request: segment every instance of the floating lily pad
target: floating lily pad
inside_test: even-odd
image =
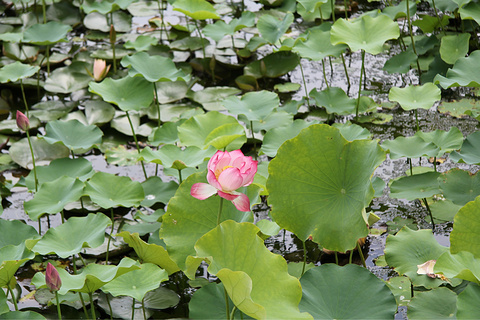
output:
[[[471,283],[457,296],[457,309],[456,318],[461,320],[462,319],[471,319],[476,317],[476,315],[480,314],[480,308],[476,302],[480,297],[480,286],[477,284]]]
[[[48,143],[42,139],[38,139],[35,137],[31,137],[31,141],[35,156],[35,160],[37,165],[44,161],[48,162],[55,159],[68,157],[70,153],[68,149],[65,146],[56,144],[52,145]],[[10,147],[9,152],[12,160],[16,163],[25,168],[32,168],[32,159],[29,147],[27,138],[25,138],[20,140],[14,144]]]
[[[421,86],[410,86],[403,88],[392,87],[389,92],[389,98],[391,101],[395,101],[399,103],[404,110],[423,109],[430,109],[436,101],[441,100],[441,92],[439,88],[435,85],[431,83],[427,83]]]
[[[144,190],[145,198],[141,203],[142,206],[148,207],[152,206],[156,203],[160,202],[161,203],[167,204],[171,197],[173,197],[178,187],[177,183],[173,181],[163,182],[160,177],[156,176],[152,176],[142,183],[142,186]]]
[[[86,68],[89,68],[89,64],[81,61],[74,61],[70,66],[64,67],[56,69],[52,72],[45,82],[45,90],[56,93],[61,93],[65,94],[80,90],[88,86],[88,85],[92,80],[91,76],[86,73]]]
[[[41,67],[24,64],[18,61],[4,66],[0,69],[0,83],[14,82],[22,79],[30,77],[37,73],[40,68]]]
[[[182,99],[186,97],[188,89],[188,84],[182,80],[177,81],[162,81],[156,83],[157,95],[158,100],[160,104],[165,104],[174,102]]]
[[[84,153],[91,149],[95,145],[100,144],[102,141],[103,132],[95,125],[91,125],[87,126],[76,120],[64,121],[57,120],[55,121],[48,122],[46,126],[46,133],[43,137],[49,144],[61,143],[76,153]]]
[[[221,20],[216,21],[214,24],[208,24],[203,28],[202,32],[207,36],[218,42],[227,35],[233,36],[236,32],[246,27],[250,27],[254,26],[255,22],[255,14],[250,11],[243,11],[240,18],[236,18],[229,20],[228,24]]]
[[[437,155],[440,149],[431,142],[425,142],[422,138],[418,136],[414,136],[408,137],[399,136],[393,140],[386,140],[382,143],[382,147],[390,152],[390,159],[397,159],[402,157],[415,158],[425,156],[432,157]]]
[[[148,51],[151,47],[159,43],[158,39],[152,36],[146,35],[140,35],[133,41],[129,40],[124,44],[125,48],[129,49],[133,49],[138,52],[144,51]]]
[[[264,120],[266,116],[270,114],[273,110],[279,106],[279,98],[277,94],[269,91],[259,91],[257,92],[250,92],[245,94],[240,98],[233,96],[226,98],[223,103],[226,109],[231,113],[237,115],[243,115],[250,121],[257,121]]]
[[[81,4],[81,8],[85,13],[98,12],[104,15],[111,12],[121,9],[126,9],[130,4],[134,2],[133,0],[116,0],[100,1],[100,2],[93,0],[86,0]]]
[[[313,29],[308,32],[308,36],[306,41],[298,41],[292,49],[292,51],[297,53],[303,58],[310,59],[316,61],[322,60],[329,56],[338,57],[348,47],[344,44],[332,45],[330,41],[330,31],[325,31],[318,29]]]
[[[188,95],[191,99],[201,104],[203,108],[209,111],[216,111],[225,110],[223,103],[224,100],[231,96],[241,93],[241,90],[231,87],[209,87],[199,91],[191,92]]]
[[[158,55],[151,56],[145,52],[138,52],[131,56],[126,56],[122,58],[121,63],[123,67],[129,68],[129,75],[132,77],[140,75],[150,82],[188,80],[189,78],[182,70],[177,69],[174,62],[170,58]]]
[[[144,161],[160,164],[167,168],[170,167],[178,170],[182,170],[188,167],[196,167],[205,161],[205,159],[209,159],[218,150],[211,146],[207,149],[203,149],[193,146],[187,147],[183,149],[173,145],[165,145],[155,151],[148,147],[142,150],[140,154]]]
[[[400,73],[407,73],[411,69],[411,65],[415,63],[417,59],[417,55],[411,50],[407,50],[395,55],[385,62],[383,69],[384,70],[391,74]]]
[[[66,258],[81,251],[83,247],[90,247],[95,248],[103,244],[105,237],[105,231],[107,226],[111,225],[111,221],[105,214],[100,213],[96,214],[90,214],[85,217],[73,217],[69,219],[63,224],[48,230],[40,240],[33,246],[32,251],[37,252],[43,255],[54,253],[62,258]]]
[[[279,147],[286,141],[293,138],[299,134],[301,130],[309,126],[310,124],[303,120],[298,119],[286,126],[270,129],[265,135],[263,141],[262,146],[260,150],[265,154],[273,158],[276,154]]]
[[[394,296],[388,286],[365,268],[352,264],[341,267],[333,264],[326,264],[319,267],[315,267],[307,271],[300,280],[302,286],[303,296],[299,306],[301,311],[309,312],[316,319],[384,319],[393,318],[396,312],[397,307]]]
[[[39,45],[51,45],[61,41],[67,41],[66,38],[67,33],[73,29],[69,26],[56,21],[50,21],[44,24],[35,24],[31,26],[31,27],[24,31],[23,40],[24,42]]]
[[[436,194],[440,194],[441,193],[439,184],[437,180],[441,173],[435,172],[425,172],[427,173],[416,174],[409,176],[404,176],[398,179],[393,181],[390,186],[390,197],[412,201],[416,199],[428,198]]]
[[[300,59],[298,55],[292,52],[288,51],[278,51],[280,52],[275,52],[268,55],[262,59],[250,63],[246,66],[244,70],[244,74],[252,76],[258,79],[266,77],[269,78],[276,78],[286,74],[291,71],[292,71],[299,65]]]
[[[434,143],[440,150],[436,157],[439,157],[446,153],[459,149],[462,145],[463,141],[463,135],[457,127],[453,127],[448,131],[437,130],[429,132],[418,131],[415,135],[419,136],[425,141]]]
[[[89,100],[84,103],[86,120],[89,125],[101,125],[110,122],[113,118],[115,113],[115,109],[109,104],[103,101]]]
[[[122,11],[116,11],[112,13],[113,19],[113,23],[110,19],[110,13],[107,22],[107,16],[102,14],[98,12],[93,12],[86,15],[83,21],[84,26],[91,30],[98,30],[107,33],[110,31],[111,24],[113,24],[116,32],[127,32],[131,31],[132,16]]]
[[[350,99],[343,90],[343,89],[335,87],[330,87],[320,92],[315,89],[312,89],[309,94],[312,98],[313,97],[317,105],[321,107],[325,107],[329,114],[347,115],[355,113],[356,100]]]
[[[439,181],[443,194],[446,199],[451,200],[455,204],[459,206],[463,206],[469,202],[474,201],[477,196],[480,195],[480,175],[472,174],[467,171],[462,170],[458,169],[453,169],[443,174],[442,178]]]

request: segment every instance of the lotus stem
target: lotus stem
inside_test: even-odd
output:
[[[344,0],[345,19],[348,20],[348,15],[347,10],[348,12],[347,0]]]
[[[418,114],[418,109],[415,109],[415,114],[416,124],[416,128],[417,132],[419,131],[419,127]]]
[[[351,85],[350,83],[350,79],[348,73],[347,68],[343,54],[342,52],[340,55],[342,60],[342,64],[343,64],[346,77],[347,81],[348,89],[349,90]]]
[[[136,135],[134,129],[131,119],[129,115],[128,111],[126,111],[126,114],[131,128],[135,143],[136,144],[137,152],[140,153],[140,149]],[[147,175],[144,164],[143,160],[141,160],[141,163],[142,169],[146,180],[148,178]]]
[[[335,9],[334,0],[330,0],[332,15],[332,19],[334,23],[335,21]]]
[[[110,319],[113,320],[113,315],[112,317],[113,311],[110,303],[109,296],[110,295],[106,294],[106,298],[107,304],[109,308],[110,315]]]
[[[49,214],[45,215],[47,216],[47,226],[49,230],[51,226],[50,227],[50,223]]]
[[[443,27],[440,17],[439,17],[435,3],[435,0],[432,0],[432,4],[433,6],[434,12],[437,18],[441,29],[444,34],[446,35],[446,33]]]
[[[158,116],[158,125],[160,128],[161,124],[161,121],[160,106],[158,98],[158,94],[156,84],[156,82],[153,82],[154,89],[154,93],[157,110]]]
[[[33,147],[31,143],[31,140],[28,128],[25,132],[26,132],[30,150],[32,158],[33,169],[35,186],[35,192],[39,191],[38,190],[38,180],[36,172],[36,169],[35,160]]]
[[[50,63],[49,59],[50,55],[49,52],[50,46],[47,45],[46,48],[46,52],[47,68],[47,74],[50,75]]]
[[[432,232],[434,232],[436,228],[436,227],[432,213],[429,206],[426,198],[423,198],[423,202],[424,202],[429,215],[431,219],[432,225]]]
[[[81,301],[84,312],[86,319],[88,319],[88,314],[84,300],[82,295],[81,292],[78,292],[80,300]],[[77,274],[76,261],[75,255],[76,254],[72,255],[72,261],[73,273],[74,275]]]
[[[228,294],[225,287],[224,286],[224,291],[226,306],[226,319],[229,320],[230,320],[230,316],[229,303],[229,299]]]
[[[220,201],[218,213],[217,218],[217,227],[220,223],[220,221],[223,205],[223,199],[224,198],[220,197]]]
[[[350,252],[349,259],[349,264],[352,264],[353,254],[353,248]]]
[[[357,247],[362,263],[363,267],[367,268],[366,267],[365,257],[364,257],[362,249],[358,241],[357,242]]]
[[[135,298],[131,298],[133,299],[132,306],[132,311],[131,320],[132,320],[136,319],[134,318],[135,312]]]
[[[410,170],[410,174],[412,177],[413,173],[413,169],[412,160],[411,158],[407,158],[407,162],[409,163]]]
[[[179,179],[179,183],[180,185],[183,181],[182,179],[181,170],[180,169],[176,169],[178,170]]]
[[[113,208],[110,208],[111,214],[112,227],[111,230],[110,234],[108,238],[107,247],[106,256],[106,260],[105,264],[108,265],[109,255],[109,248],[112,236],[113,236],[114,226],[114,217]]]
[[[230,314],[230,320],[234,320],[234,314],[237,309],[237,308],[234,304],[234,306],[231,313]]]
[[[38,218],[38,223],[39,235],[41,235],[41,217]]]
[[[142,299],[142,308],[143,312],[144,320],[147,320],[146,314],[144,301],[145,297]]]
[[[335,261],[336,265],[339,265],[339,261],[337,251],[334,252]]]
[[[11,296],[13,304],[14,304],[14,307],[16,311],[20,311],[19,310],[17,303],[16,298],[11,287],[10,286],[9,282],[7,285],[7,288]]]
[[[254,137],[253,122],[254,121],[250,121],[251,133],[254,144],[254,159],[257,160],[257,148],[256,141]]]
[[[305,92],[305,99],[306,97],[308,107],[310,107],[310,103],[309,98],[308,91],[304,74],[303,68],[301,62],[301,60],[299,64],[301,73]]]
[[[42,6],[43,20],[43,24],[46,24],[47,21],[46,16],[46,5],[45,0],[42,0]]]
[[[203,36],[202,35],[200,30],[196,19],[193,19],[194,22],[198,33],[201,40],[202,45],[203,59],[206,59],[205,45]]]
[[[29,111],[28,104],[27,102],[25,93],[22,79],[20,79],[20,83],[22,95],[25,107],[26,113],[27,118],[29,118]]]
[[[358,120],[359,107],[360,103],[361,92],[362,84],[362,76],[364,68],[365,54],[365,52],[362,48],[361,52],[362,58],[362,62],[360,75],[359,84],[358,94],[356,108],[356,115],[355,120]]]
[[[433,163],[435,173],[436,171],[437,173],[437,168],[436,161],[437,163],[437,158],[435,155]]]
[[[62,320],[61,310],[58,296],[58,291],[55,291],[55,296],[56,300],[57,308],[58,319],[61,320]]]
[[[90,302],[91,312],[92,320],[95,320],[96,318],[95,309],[93,303],[93,293],[91,292],[89,292],[89,296]]]
[[[60,211],[62,224],[65,223],[64,213],[64,209],[63,209]]]
[[[421,79],[420,81],[421,74],[421,70],[418,58],[418,55],[415,46],[415,44],[413,36],[412,25],[410,16],[409,1],[410,0],[406,0],[407,14],[408,25],[410,38],[411,38],[412,47],[413,51],[417,57],[416,63],[417,65],[419,81],[419,84],[421,84]]]
[[[301,276],[303,276],[303,275],[305,272],[306,263],[307,257],[306,240],[304,241],[302,241],[303,247],[303,264]]]
[[[326,75],[325,64],[324,59],[322,59],[322,66],[324,79],[327,89],[329,88],[328,80],[327,79]]]

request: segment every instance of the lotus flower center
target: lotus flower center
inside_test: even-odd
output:
[[[217,179],[218,180],[219,175],[225,170],[228,168],[234,167],[232,166],[225,166],[221,169],[216,169],[214,173],[215,173],[215,176]]]

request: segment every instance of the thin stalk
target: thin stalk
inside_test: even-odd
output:
[[[204,39],[201,33],[196,19],[193,19],[198,33],[201,40],[202,46],[203,58],[206,59],[206,55],[205,48]]]
[[[9,292],[11,296],[14,306],[15,310],[18,311],[19,311],[19,309],[17,303],[16,298],[14,294],[12,289],[11,288],[9,283],[8,282],[7,287]]]
[[[328,81],[326,76],[325,63],[323,58],[322,61],[322,65],[324,80],[327,87],[328,89],[329,87]]]
[[[426,198],[423,198],[423,200],[427,209],[428,212],[431,219],[432,225],[432,232],[434,232],[436,227],[433,216],[427,201]]]
[[[333,70],[333,66],[331,56],[328,56],[329,63],[330,67],[330,69],[331,73],[330,71],[331,77],[329,78],[333,79],[333,75],[334,71]]]
[[[347,81],[348,88],[350,88],[351,84],[350,83],[350,79],[348,73],[347,68],[343,54],[343,53],[340,54],[344,68],[345,73]]]
[[[362,264],[366,269],[366,266],[365,257],[364,257],[362,249],[359,243],[358,242],[357,240],[357,247],[362,263]]]
[[[234,37],[235,36],[231,35],[232,48],[235,52],[235,46]]]
[[[144,320],[147,320],[145,308],[144,301],[144,297],[142,300],[142,308],[143,312]]]
[[[362,57],[362,63],[360,75],[359,84],[358,94],[356,108],[356,115],[355,120],[358,120],[358,116],[360,100],[361,95],[362,81],[362,76],[364,68],[365,55],[365,51],[362,49],[361,53]]]
[[[406,0],[407,16],[408,23],[409,33],[411,39],[412,47],[413,51],[417,57],[417,60],[416,60],[419,77],[419,84],[421,84],[420,75],[421,77],[421,70],[418,58],[418,55],[415,46],[415,44],[413,36],[412,25],[410,16],[409,1],[410,0]]]
[[[254,159],[257,160],[257,150],[256,141],[254,137],[253,122],[254,121],[250,121],[251,132],[252,138],[254,142]]]
[[[55,291],[55,295],[57,307],[58,319],[61,320],[62,320],[61,310],[58,296],[58,291]]]
[[[229,320],[230,320],[230,316],[229,303],[229,299],[228,294],[224,286],[224,290],[226,305],[226,319]]]
[[[50,75],[50,62],[49,60],[50,54],[49,52],[50,46],[47,45],[46,48],[46,52],[47,68],[47,74]]]
[[[437,159],[435,155],[433,163],[434,167],[434,171],[437,172],[437,168],[436,163]]]
[[[158,117],[158,125],[160,128],[161,124],[161,121],[160,106],[158,98],[158,94],[156,84],[156,82],[153,82],[154,90],[155,101],[157,109]]]
[[[303,68],[301,62],[300,63],[300,69],[305,92],[305,97],[307,101],[307,104],[310,108],[310,103],[309,98],[308,91],[304,74]]]
[[[38,221],[39,236],[40,234],[41,236],[41,219],[39,216]]]
[[[132,311],[131,320],[134,320],[135,310],[135,298],[131,298],[133,299],[132,307]]]
[[[112,236],[113,236],[114,226],[114,217],[113,208],[110,208],[111,214],[112,227],[111,230],[108,240],[107,245],[106,258],[106,260],[105,264],[108,265],[109,252],[109,248]]]
[[[332,18],[333,22],[335,22],[335,7],[334,2],[335,4],[334,0],[331,0],[330,3],[331,4]]]
[[[412,160],[411,158],[407,158],[407,161],[409,162],[410,172],[411,177],[413,174],[413,169]]]
[[[334,252],[335,260],[336,265],[339,265],[338,255],[336,251]]]
[[[98,319],[96,318],[95,309],[93,303],[93,293],[91,292],[90,291],[89,295],[91,311],[91,315],[93,320]]]
[[[138,143],[138,142],[134,129],[131,119],[129,115],[128,111],[126,111],[126,114],[131,128],[134,139],[137,149],[138,153],[140,153],[140,147]],[[142,169],[146,180],[148,178],[147,175],[143,161],[142,159],[141,163]]]
[[[349,259],[349,264],[352,264],[353,254],[353,248],[350,252]]]
[[[179,178],[179,183],[180,185],[183,181],[182,179],[181,170],[180,169],[176,169],[178,170]]]
[[[440,17],[439,17],[435,3],[435,0],[432,0],[432,4],[433,6],[434,12],[439,22],[440,27],[443,33],[446,35],[446,32],[443,27]]]
[[[110,315],[110,319],[113,320],[113,315],[112,317],[113,311],[110,303],[109,296],[110,295],[106,294],[106,298],[107,304],[109,308]]]
[[[348,15],[347,10],[348,12],[347,0],[344,0],[345,19],[348,20]]]
[[[84,267],[86,267],[86,265],[87,265],[85,261],[79,252],[78,255],[80,259],[81,260]]]
[[[88,314],[85,303],[83,299],[82,293],[78,292],[82,305],[86,319],[88,319]],[[73,255],[72,258],[73,273],[74,275],[77,274],[76,261],[75,255]]]
[[[306,242],[306,241],[301,242],[303,243],[303,264],[301,276],[303,276],[303,275],[305,271],[307,257]]]
[[[50,221],[49,214],[47,214],[47,228],[50,229],[51,225],[50,226]]]
[[[319,9],[320,16],[321,20],[322,25],[324,21],[322,12],[321,7],[322,6],[317,7],[319,8]]]
[[[60,212],[61,214],[61,218],[62,224],[65,223],[64,212],[63,208]]]
[[[46,17],[46,5],[45,0],[42,0],[42,4],[43,20],[43,24],[46,24],[47,20]]]
[[[39,191],[38,190],[38,180],[36,172],[35,158],[30,136],[28,129],[26,132],[30,150],[32,158],[33,169],[34,175],[35,188],[35,192]]]
[[[220,223],[220,220],[222,211],[223,203],[224,198],[220,197],[220,202],[217,218],[217,227]]]
[[[415,109],[415,113],[416,125],[416,129],[418,133],[419,130],[419,126],[418,115],[418,111],[419,110]]]
[[[230,320],[234,320],[234,314],[237,309],[237,308],[235,305],[232,309],[232,312],[230,314]]]
[[[20,83],[22,95],[25,107],[26,113],[27,118],[29,118],[29,110],[27,102],[25,93],[22,79],[20,79]]]

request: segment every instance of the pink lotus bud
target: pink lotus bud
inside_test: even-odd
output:
[[[98,82],[99,81],[103,80],[108,73],[110,69],[111,66],[109,64],[107,67],[106,62],[107,61],[100,59],[95,59],[94,62],[93,70],[93,74],[94,80]]]
[[[197,183],[192,186],[191,191],[191,195],[196,198],[202,200],[206,199],[212,195],[217,194],[223,198],[232,202],[239,211],[250,211],[250,203],[248,198],[245,194],[234,191],[241,187],[250,185],[253,181],[257,168],[258,161],[253,161],[251,157],[244,156],[240,149],[231,152],[225,151],[226,152],[219,151],[209,160],[207,178],[208,183]]]
[[[28,130],[30,125],[29,120],[26,115],[21,112],[17,110],[16,115],[16,121],[17,125],[20,130],[26,131]]]
[[[46,277],[46,284],[50,291],[53,292],[58,291],[60,288],[62,283],[58,272],[54,266],[50,263],[47,264],[47,265],[45,277]]]

